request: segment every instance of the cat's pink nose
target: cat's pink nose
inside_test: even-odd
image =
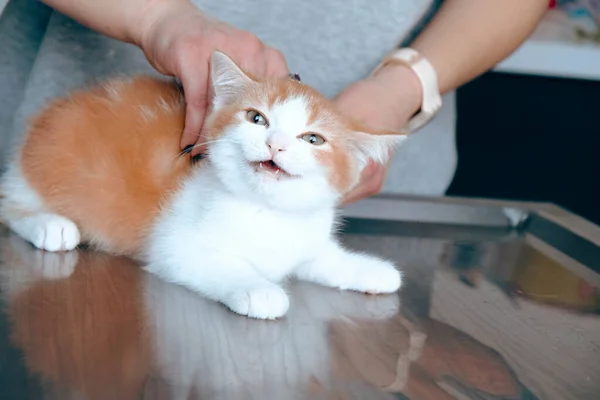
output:
[[[287,147],[285,141],[279,138],[272,136],[268,138],[266,143],[273,158],[275,156],[280,152],[285,151]]]

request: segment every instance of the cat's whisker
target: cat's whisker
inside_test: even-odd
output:
[[[225,141],[227,142],[231,142],[236,144],[240,144],[241,143],[237,141],[232,139],[224,138],[220,138],[222,139],[211,140],[213,141],[207,141],[200,143],[198,143],[181,151],[180,152],[176,158],[176,159],[185,154],[190,153],[196,148],[209,144],[214,143]]]

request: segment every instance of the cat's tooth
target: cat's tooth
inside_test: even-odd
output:
[[[276,169],[275,173],[278,174],[279,174],[280,170],[281,169]]]
[[[261,161],[259,164],[259,168],[263,168],[263,164]]]

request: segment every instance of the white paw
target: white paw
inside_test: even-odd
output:
[[[33,245],[40,249],[53,252],[58,251],[69,251],[75,249],[80,242],[80,234],[76,225],[68,219],[57,215],[49,215],[39,219],[40,223],[35,226],[31,235],[31,241]]]
[[[357,264],[354,269],[354,273],[349,275],[346,279],[345,286],[341,288],[358,291],[371,294],[375,294],[392,293],[398,291],[402,283],[402,274],[396,269],[392,263],[369,256],[363,255],[359,255],[355,261]]]
[[[235,293],[223,303],[231,309],[231,310],[239,314],[258,319],[275,319],[284,315],[289,308],[289,299],[283,289],[276,285],[265,285],[248,290],[248,291]]]

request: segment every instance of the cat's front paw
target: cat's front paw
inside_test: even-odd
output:
[[[352,261],[354,264],[353,273],[348,274],[348,279],[342,289],[352,290],[372,294],[379,294],[392,293],[398,291],[402,283],[402,275],[391,262],[378,259],[374,257],[366,255],[355,255]]]
[[[33,231],[31,235],[31,241],[33,245],[39,249],[52,252],[61,251],[70,251],[76,248],[80,242],[80,233],[76,225],[68,219],[61,216],[51,215],[40,216],[38,224],[33,227]]]
[[[236,292],[223,303],[233,311],[239,314],[258,319],[275,319],[283,316],[289,310],[289,298],[282,288],[274,284],[268,285],[265,284],[245,291]]]

